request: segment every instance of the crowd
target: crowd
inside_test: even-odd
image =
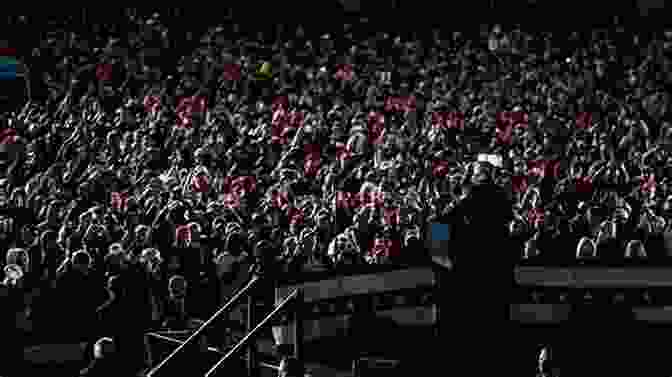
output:
[[[133,346],[133,336],[157,324],[176,326],[192,314],[210,313],[219,303],[218,290],[235,276],[242,262],[251,262],[264,271],[289,274],[318,269],[347,269],[350,265],[422,263],[429,260],[428,230],[433,223],[459,223],[465,220],[454,211],[481,176],[473,173],[474,166],[491,166],[492,179],[507,190],[512,204],[511,243],[497,252],[536,262],[665,260],[672,202],[669,186],[672,131],[668,111],[672,33],[633,33],[621,27],[563,34],[535,33],[497,27],[476,34],[436,31],[411,35],[369,32],[367,25],[348,24],[330,34],[315,35],[301,28],[258,34],[231,22],[195,32],[172,27],[157,14],[145,17],[129,11],[119,23],[92,25],[94,33],[65,24],[54,26],[24,58],[32,70],[33,100],[17,112],[2,115],[2,143],[14,145],[21,152],[4,162],[0,191],[0,236],[4,267],[3,312],[13,324],[15,312],[84,338],[112,336]],[[196,296],[205,304],[184,306],[184,298]],[[20,339],[22,330],[18,326],[9,332]],[[470,250],[488,257],[489,250]]]

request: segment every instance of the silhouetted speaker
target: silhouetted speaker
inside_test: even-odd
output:
[[[653,12],[659,11],[664,9],[666,4],[665,0],[638,0],[637,2],[639,10],[641,15],[645,16],[649,15]]]
[[[341,0],[339,1],[345,10],[349,12],[357,12],[361,10],[361,4],[360,0]]]
[[[453,232],[455,239],[455,271],[460,278],[477,290],[488,289],[498,282],[503,290],[504,280],[508,280],[508,285],[513,283],[513,260],[519,255],[507,247],[509,240],[507,225],[512,217],[512,205],[505,191],[493,182],[492,171],[492,165],[486,162],[475,162],[471,175],[471,186],[465,199],[455,207],[455,217],[459,219]]]
[[[505,191],[493,182],[492,166],[484,162],[475,162],[471,174],[471,183],[469,192],[463,201],[456,206],[456,217],[463,220],[457,222],[454,232],[455,240],[454,285],[459,288],[443,298],[452,301],[460,327],[467,330],[469,335],[454,337],[456,357],[462,369],[485,368],[479,375],[493,375],[501,373],[501,369],[491,364],[481,366],[478,354],[483,345],[482,339],[488,338],[489,347],[493,349],[506,349],[505,340],[509,331],[510,302],[513,290],[514,274],[513,269],[514,253],[509,245],[507,223],[512,218],[512,206]]]

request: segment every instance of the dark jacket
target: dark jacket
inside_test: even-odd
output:
[[[3,358],[8,364],[2,366],[1,374],[13,368],[23,358],[23,345],[22,340],[24,337],[21,330],[16,327],[16,313],[22,310],[24,306],[23,297],[23,292],[22,288],[0,285],[0,307],[3,307],[0,311],[0,320],[1,330],[3,334],[3,340],[0,345],[0,352],[2,352]]]
[[[121,367],[124,363],[111,357],[110,358],[98,359],[94,360],[85,368],[80,371],[79,376],[82,377],[122,377],[124,372]]]
[[[124,302],[124,298],[115,297],[109,299],[99,307],[98,307],[96,311],[98,335],[111,337],[116,340],[117,338],[130,330],[132,324],[128,322],[132,319],[130,305]]]
[[[73,337],[88,337],[92,328],[95,323],[95,311],[101,300],[102,288],[102,283],[96,276],[94,272],[84,274],[69,267],[57,280],[57,284],[56,289],[61,307],[61,318],[65,324],[70,324],[73,326],[64,326]]]
[[[146,346],[145,345],[143,324],[138,320],[132,300],[125,297],[116,297],[109,300],[97,309],[98,319],[98,333],[102,336],[109,336],[113,338],[118,347],[119,355],[124,361],[124,366],[125,370],[135,372],[139,371],[144,366]]]
[[[459,254],[455,257],[455,283],[461,287],[455,299],[460,301],[459,307],[468,308],[460,311],[459,315],[463,324],[469,327],[481,326],[478,332],[484,334],[496,331],[502,331],[507,322],[509,311],[509,296],[514,283],[513,272],[513,265],[519,254],[510,247],[507,223],[512,215],[512,207],[505,193],[495,185],[476,186],[455,210],[468,220],[458,225],[454,233],[458,244],[457,250]]]
[[[141,264],[137,263],[130,265],[127,271],[121,275],[122,283],[126,289],[126,298],[128,303],[133,307],[134,317],[139,329],[146,329],[151,326],[153,305],[152,288],[156,288],[154,279],[146,272]]]
[[[466,274],[472,274],[477,269],[488,267],[502,266],[506,268],[517,255],[503,246],[509,238],[507,226],[513,216],[511,203],[504,191],[495,185],[486,184],[474,187],[465,199],[455,209],[458,219],[467,219],[457,224],[455,235],[461,245],[462,255],[457,255],[456,269],[466,269]],[[485,231],[488,237],[483,237]]]

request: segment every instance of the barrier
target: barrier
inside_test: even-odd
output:
[[[547,287],[604,288],[639,288],[662,287],[672,287],[672,268],[666,267],[623,267],[619,268],[607,267],[573,267],[569,268],[539,267],[526,266],[516,268],[515,273],[516,282],[520,285],[538,285]]]
[[[510,315],[513,320],[530,323],[557,323],[569,319],[569,314],[576,305],[615,305],[632,309],[634,320],[655,323],[672,323],[672,267],[595,267],[591,266],[559,267],[518,266],[515,271],[515,279],[518,286],[517,296],[513,298]]]
[[[276,301],[295,289],[301,289],[304,295],[304,306],[302,310],[304,318],[304,341],[313,341],[317,339],[342,335],[348,331],[352,317],[363,310],[369,309],[379,317],[387,318],[400,325],[427,327],[436,326],[439,319],[435,288],[438,284],[437,271],[430,267],[417,267],[374,273],[335,277],[323,280],[303,282],[280,286],[276,290]],[[289,326],[274,326],[274,336],[277,344],[294,344],[295,342]]]

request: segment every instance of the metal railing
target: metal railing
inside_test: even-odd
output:
[[[302,343],[303,337],[302,320],[299,307],[302,300],[302,296],[300,290],[294,290],[279,304],[253,329],[239,342],[229,351],[206,373],[205,377],[214,377],[216,372],[230,359],[238,352],[246,347],[248,343],[252,341],[259,333],[261,329],[265,326],[290,304],[294,305],[294,327],[296,343],[295,346],[295,357],[302,362]]]
[[[207,376],[214,376],[221,366],[227,360],[232,357],[238,361],[245,360],[248,373],[251,377],[258,372],[257,368],[270,368],[277,370],[279,366],[261,362],[257,357],[257,345],[254,337],[262,327],[283,309],[295,296],[300,294],[300,299],[295,299],[298,303],[296,309],[287,314],[293,315],[295,319],[287,321],[292,325],[294,334],[292,343],[295,347],[295,356],[302,361],[302,348],[304,340],[302,322],[296,318],[305,319],[310,311],[302,312],[302,303],[307,302],[314,302],[314,294],[303,290],[303,284],[278,291],[278,287],[290,283],[285,281],[276,286],[276,297],[286,297],[272,309],[271,313],[260,322],[256,316],[264,313],[259,313],[256,309],[258,301],[257,292],[247,295],[247,317],[245,321],[247,329],[242,340],[231,349],[228,344],[223,347],[208,347],[207,350],[223,356],[214,367],[209,370]],[[145,335],[180,346],[161,362],[146,375],[155,377],[159,368],[163,369],[166,365],[191,339],[198,337],[198,333],[214,321],[221,318],[221,313],[227,309],[222,308],[209,319],[198,326],[198,330],[185,341],[183,336],[188,336],[181,331],[155,330]],[[436,296],[440,298],[442,285],[440,276],[448,272],[444,267],[432,265],[432,270],[435,276],[433,284]],[[237,302],[243,303],[241,296],[250,291],[248,286],[239,290],[224,307],[229,307]],[[441,309],[436,308],[435,315],[434,333],[438,335],[441,331],[439,326]],[[407,269],[389,267],[389,272]],[[324,279],[323,275],[315,276],[319,283]],[[183,363],[179,362],[172,365],[184,367]],[[247,355],[241,354],[241,349],[247,350]],[[314,279],[308,279],[308,283],[315,283]],[[168,374],[174,368],[166,368]],[[163,356],[168,354],[168,350],[164,350]],[[303,298],[305,293],[307,299]]]
[[[178,339],[158,333],[149,333],[146,335],[151,336],[166,342],[179,345],[183,344],[185,342]],[[257,363],[259,366],[271,369],[278,370],[280,369],[279,365],[272,364],[265,362],[261,361]],[[222,356],[226,355],[226,352],[218,348],[214,347],[207,347],[207,350],[210,352],[216,353]],[[246,356],[243,356],[243,360],[247,358]]]
[[[400,360],[394,360],[372,357],[359,357],[353,360],[352,369],[352,373],[353,377],[366,377],[368,371],[372,369],[383,369],[392,370],[398,367],[401,362]]]
[[[188,346],[195,345],[204,330],[211,324],[220,318],[223,314],[227,312],[237,304],[240,299],[247,294],[255,285],[259,281],[259,277],[254,277],[242,288],[223,306],[218,310],[183,342],[172,352],[155,367],[150,370],[146,375],[148,377],[157,377],[161,374],[159,372],[169,367],[172,361],[173,363],[176,356]],[[160,334],[152,334],[155,336]]]

